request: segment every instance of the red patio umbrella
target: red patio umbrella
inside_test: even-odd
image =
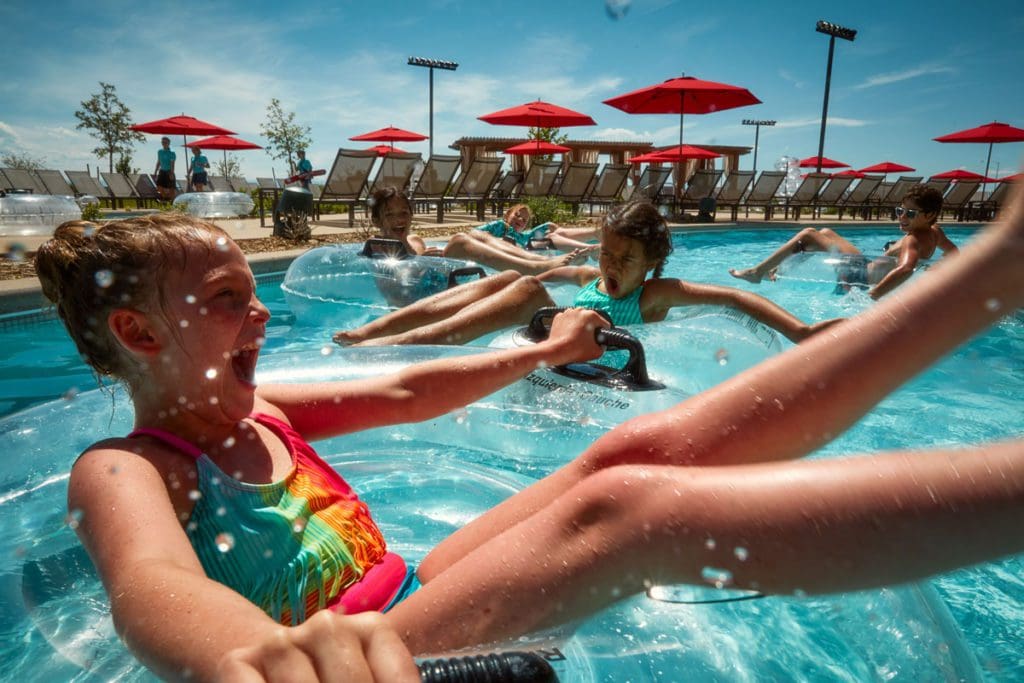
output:
[[[680,162],[691,159],[706,159],[719,158],[721,155],[712,151],[690,145],[683,145],[662,150],[657,150],[633,157],[629,160],[631,163],[658,162],[669,162],[671,163]]]
[[[538,100],[532,102],[501,110],[480,116],[478,119],[494,125],[512,125],[542,128],[555,128],[590,125],[596,125],[595,121],[589,116],[554,104]]]
[[[348,138],[354,141],[389,142],[393,148],[393,143],[397,141],[406,142],[414,142],[428,139],[428,136],[391,126]]]
[[[662,83],[646,87],[617,96],[603,101],[608,105],[633,114],[680,114],[679,146],[683,145],[683,118],[685,113],[702,114],[762,103],[749,90],[736,86],[683,76],[666,80]]]
[[[825,157],[822,157],[820,166],[823,168],[845,168],[850,166],[848,164]],[[814,156],[803,159],[798,162],[798,166],[802,168],[818,168],[818,156]]]
[[[217,150],[223,150],[224,154],[224,163],[226,168],[226,152],[229,150],[239,150],[262,149],[260,145],[227,135],[218,135],[188,143],[184,146],[191,148],[195,148]]]
[[[390,146],[386,145],[376,145],[368,148],[364,151],[370,151],[374,152],[379,156],[385,156],[391,153],[396,153],[403,154],[408,152],[400,148],[394,147],[393,142]]]
[[[187,147],[187,135],[204,135],[208,136],[225,135],[231,135],[235,132],[184,114],[179,115],[135,125],[130,126],[131,129],[144,133],[166,135],[175,135],[179,134],[183,136],[183,145]],[[187,175],[189,187],[191,189],[190,175]]]
[[[993,143],[1018,142],[1024,141],[1024,130],[1004,123],[994,121],[978,127],[960,131],[934,138],[935,141],[946,143],[989,143],[989,148],[986,162],[985,175],[987,177],[989,173]],[[982,193],[985,189],[983,180]]]
[[[1015,182],[1024,179],[1024,173],[1019,173],[1001,178],[998,182]]]
[[[833,177],[844,177],[863,178],[868,175],[863,170],[859,171],[854,169],[848,169],[833,174]]]
[[[861,172],[866,173],[880,173],[884,175],[889,173],[904,172],[912,172],[917,169],[904,165],[889,161],[885,161],[877,164],[860,169]]]
[[[949,171],[933,175],[929,179],[947,179],[955,181],[965,180],[972,181],[978,181],[984,183],[997,181],[986,176],[962,169],[955,169]]]
[[[523,143],[518,144],[503,150],[503,153],[517,155],[543,155],[569,152],[572,148],[546,141],[534,139]]]

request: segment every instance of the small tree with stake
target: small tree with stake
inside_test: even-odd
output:
[[[286,159],[289,166],[289,174],[294,173],[295,165],[292,155],[298,150],[307,148],[311,145],[310,128],[295,123],[295,112],[284,112],[280,102],[277,98],[272,98],[267,108],[267,121],[260,125],[261,134],[270,141],[265,147],[266,152],[274,159]]]
[[[92,136],[102,143],[92,151],[101,159],[107,156],[109,172],[113,173],[115,166],[115,155],[131,164],[132,148],[133,143],[146,140],[141,133],[131,130],[130,110],[117,96],[115,86],[101,81],[101,92],[92,95],[90,99],[80,103],[82,108],[74,113],[79,120],[78,129],[86,128]]]

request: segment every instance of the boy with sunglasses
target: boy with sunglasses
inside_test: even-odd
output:
[[[877,299],[891,291],[908,279],[920,260],[930,259],[938,248],[943,257],[959,251],[935,222],[942,208],[942,194],[936,190],[919,184],[909,189],[896,211],[901,231],[907,233],[900,239],[885,245],[885,258],[871,260],[864,256],[858,248],[829,228],[804,228],[766,259],[752,268],[742,270],[730,269],[730,275],[758,284],[766,275],[771,279],[780,263],[793,254],[803,252],[830,252],[849,255],[848,259],[837,271],[840,289],[848,291],[852,286],[867,286],[870,298]]]

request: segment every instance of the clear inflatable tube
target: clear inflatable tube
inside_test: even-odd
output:
[[[22,193],[0,195],[0,234],[29,236],[34,235],[50,235],[57,226],[66,221],[81,219],[82,211],[74,197],[62,195],[23,194]]]
[[[253,210],[254,202],[249,194],[238,192],[191,192],[178,195],[173,201],[173,206],[181,208],[190,215],[203,218],[226,218],[247,215]]]

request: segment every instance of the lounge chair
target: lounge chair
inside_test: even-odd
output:
[[[572,205],[574,214],[578,211],[579,206],[591,185],[597,173],[598,163],[572,162],[568,166],[554,195],[558,200]]]
[[[157,188],[153,179],[149,174],[131,174],[129,180],[135,189],[140,203],[147,206],[151,203],[157,203],[162,201]]]
[[[794,193],[786,198],[784,206],[784,218],[788,219],[790,210],[793,210],[793,220],[798,220],[803,207],[813,207],[818,194],[830,177],[827,173],[812,172],[806,174]]]
[[[429,158],[412,191],[410,199],[414,207],[420,204],[436,203],[437,217],[437,223],[443,222],[444,217],[444,199],[451,188],[453,180],[461,162],[461,157],[456,155],[434,155]]]
[[[551,195],[561,167],[560,162],[552,160],[533,159],[530,166],[525,175],[520,193],[522,197],[546,197]]]
[[[505,204],[513,202],[518,199],[521,193],[524,176],[524,173],[517,171],[508,171],[500,175],[498,180],[493,187],[489,197],[492,207],[492,214],[497,215],[503,212]]]
[[[858,212],[866,209],[869,205],[870,197],[875,193],[882,182],[882,176],[872,176],[868,175],[859,180],[858,184],[843,197],[836,201],[835,206],[838,210],[837,220],[841,220],[845,211],[849,211],[855,219]]]
[[[713,169],[698,169],[690,178],[685,190],[680,198],[680,210],[699,207],[701,201],[714,195],[716,187],[724,171]],[[676,195],[673,191],[671,199]]]
[[[94,196],[102,202],[107,200],[112,206],[113,201],[105,188],[101,186],[97,180],[91,176],[89,172],[77,171],[64,171],[65,175],[73,186],[77,195],[90,195]]]
[[[821,210],[827,208],[836,208],[838,203],[847,191],[855,178],[851,176],[832,176],[824,186],[819,191],[813,203],[813,213],[814,217],[820,216]]]
[[[944,198],[942,213],[950,213],[954,216],[956,220],[965,220],[967,216],[970,202],[981,184],[976,181],[957,181],[949,191]]]
[[[904,196],[911,187],[921,183],[922,176],[901,176],[893,185],[884,196],[879,199],[875,207],[879,218],[884,214],[888,215],[890,219],[895,219],[894,209],[901,203]]]
[[[218,192],[234,192],[235,190],[229,180],[226,176],[220,176],[208,175],[208,189]]]
[[[476,216],[478,220],[485,220],[485,203],[498,179],[504,161],[504,157],[478,157],[472,160],[468,167],[464,167],[459,177],[456,181],[454,190],[449,201],[455,202],[476,203]]]
[[[589,205],[591,214],[595,205],[609,205],[620,201],[626,184],[631,166],[627,164],[606,164],[592,183],[590,189],[582,202]]]
[[[747,171],[733,170],[727,175],[715,197],[717,208],[729,207],[732,221],[736,221],[738,217],[738,210],[744,195],[753,181],[755,171]]]
[[[631,200],[638,199],[646,199],[652,202],[656,201],[663,187],[671,174],[671,167],[663,167],[648,165],[644,170],[637,182],[629,193],[627,199]]]
[[[101,173],[100,175],[107,187],[107,190],[115,208],[120,204],[121,208],[125,206],[125,201],[129,199],[138,200],[138,194],[135,189],[133,184],[124,174],[118,173]]]
[[[786,178],[786,171],[762,171],[743,203],[748,215],[750,207],[761,207],[764,212],[764,220],[771,219],[776,201],[776,193]]]
[[[59,170],[39,170],[34,173],[45,187],[47,193],[54,195],[64,195],[75,196],[75,191],[64,177]]]
[[[949,179],[931,179],[924,183],[924,185],[929,188],[934,189],[944,196],[953,182]]]
[[[408,192],[411,178],[416,166],[422,162],[422,156],[417,153],[390,153],[381,158],[381,164],[370,186],[369,194],[384,187],[394,187],[400,192],[404,194]]]
[[[972,199],[968,201],[967,214],[970,220],[988,221],[992,220],[1002,207],[1009,192],[1012,183],[1008,182],[1002,182],[996,187],[986,199]]]
[[[322,204],[343,204],[348,207],[349,225],[354,225],[355,207],[359,205],[365,205],[368,195],[370,173],[377,158],[376,152],[368,150],[345,149],[340,148],[325,181],[321,198],[313,204],[317,211]]]
[[[280,181],[275,178],[257,177],[257,185],[258,189],[270,190],[281,189],[282,186]]]
[[[239,192],[252,193],[253,188],[244,177],[237,176],[233,176],[228,179],[235,192]]]
[[[37,177],[33,171],[22,169],[5,168],[2,173],[6,176],[8,187],[4,189],[21,190],[27,190],[35,194],[50,194],[41,180]]]

